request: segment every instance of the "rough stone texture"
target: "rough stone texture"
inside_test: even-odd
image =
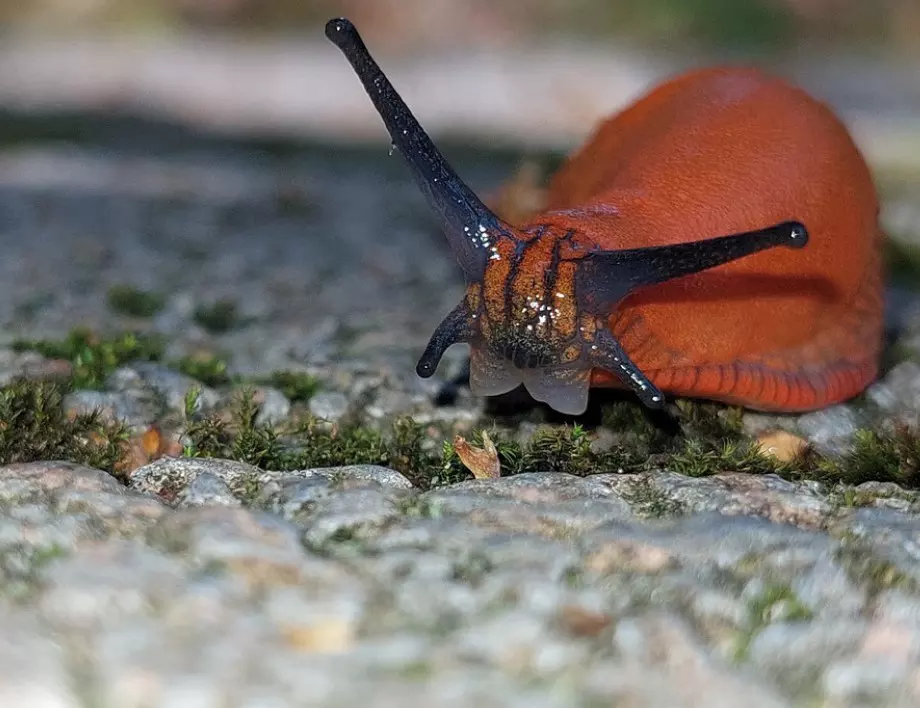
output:
[[[841,492],[767,477],[724,475],[706,479],[608,474],[585,478],[543,473],[464,483],[419,494],[398,472],[370,465],[273,473],[222,459],[160,460],[136,471],[129,490],[104,473],[63,462],[0,467],[0,696],[5,707],[197,705],[256,706],[457,705],[586,706],[620,704],[664,706],[908,705],[920,699],[920,562],[915,547],[920,514],[883,507],[842,507],[831,501]]]

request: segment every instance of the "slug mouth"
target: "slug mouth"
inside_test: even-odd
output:
[[[495,396],[510,392],[522,384],[534,400],[544,403],[563,414],[580,415],[587,409],[589,393],[591,369],[575,365],[521,366],[516,362],[495,354],[485,347],[472,346],[470,356],[470,388],[475,396]]]

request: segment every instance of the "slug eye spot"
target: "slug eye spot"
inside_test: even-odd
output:
[[[545,403],[557,411],[566,415],[580,415],[587,409],[589,393],[591,368],[535,368],[522,371],[524,385],[528,392],[535,400]]]
[[[477,396],[496,396],[512,391],[522,383],[522,372],[514,367],[509,363],[480,346],[471,345],[470,354],[470,387],[473,394]]]

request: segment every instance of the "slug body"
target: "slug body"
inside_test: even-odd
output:
[[[661,407],[665,393],[709,398],[764,410],[801,412],[844,400],[862,391],[876,375],[882,340],[883,302],[877,196],[867,166],[844,126],[826,107],[797,88],[752,69],[700,70],[668,81],[604,123],[552,178],[543,210],[519,224],[507,224],[486,208],[451,170],[367,52],[355,29],[347,20],[331,20],[326,30],[354,67],[443,227],[468,283],[465,298],[436,330],[416,369],[421,376],[431,376],[448,345],[463,341],[471,346],[471,387],[477,395],[498,395],[523,384],[532,396],[567,414],[584,412],[590,386],[630,387],[647,406]]]

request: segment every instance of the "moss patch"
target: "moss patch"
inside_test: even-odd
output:
[[[893,562],[880,556],[878,551],[862,540],[848,535],[841,539],[841,543],[835,554],[837,563],[842,567],[853,582],[867,587],[870,600],[886,590],[898,588],[916,594],[920,589],[917,582],[902,572]]]
[[[208,353],[183,357],[173,364],[181,372],[208,386],[216,387],[231,383],[233,379],[228,372],[228,364],[226,360],[214,354]]]
[[[114,311],[121,314],[137,317],[150,317],[161,311],[165,304],[166,300],[164,296],[156,292],[142,290],[129,285],[116,285],[109,289],[107,296],[108,305]]]
[[[199,307],[194,314],[194,320],[207,331],[216,334],[224,333],[233,329],[239,325],[241,321],[234,300],[224,299],[207,306]]]
[[[64,460],[104,470],[115,475],[128,438],[128,432],[123,426],[106,422],[97,413],[68,416],[63,408],[63,395],[66,389],[59,384],[43,381],[18,380],[0,389],[0,464],[7,464],[54,460]]]
[[[763,629],[774,622],[802,622],[810,620],[813,615],[810,609],[801,602],[789,585],[776,583],[768,585],[748,603],[746,627],[737,638],[733,652],[734,659],[740,662],[747,658],[752,641]]]
[[[653,485],[647,476],[644,476],[624,490],[623,496],[635,514],[645,518],[667,518],[681,515],[684,511],[683,505],[678,501],[670,498],[663,492]]]
[[[388,466],[402,473],[419,486],[427,486],[441,460],[424,447],[427,440],[431,448],[435,444],[421,426],[409,419],[397,419],[386,434],[361,425],[330,425],[311,416],[291,420],[281,425],[271,426],[256,423],[259,407],[251,390],[243,389],[236,395],[229,419],[215,414],[202,417],[191,416],[185,430],[189,443],[185,450],[185,455],[235,459],[269,470],[291,470],[355,464],[374,464]],[[197,408],[193,401],[186,401],[187,412]]]
[[[158,337],[127,332],[109,337],[101,337],[88,329],[76,328],[63,340],[19,340],[12,345],[15,351],[36,351],[46,357],[71,361],[73,368],[71,385],[76,388],[100,389],[107,376],[118,367],[132,361],[153,361],[161,359],[164,349],[164,342]]]
[[[292,403],[307,403],[316,393],[320,389],[319,379],[305,372],[275,371],[270,376],[256,379],[255,382],[276,388],[282,392]]]
[[[526,472],[553,471],[582,476],[606,472],[644,473],[665,469],[696,478],[725,472],[774,473],[791,480],[811,479],[856,485],[866,481],[891,481],[910,488],[920,488],[920,431],[902,426],[890,431],[861,431],[852,452],[841,459],[824,459],[814,453],[788,464],[764,454],[742,431],[742,409],[682,399],[667,427],[652,419],[638,404],[625,401],[603,407],[599,420],[609,431],[598,438],[579,424],[544,424],[526,441],[517,440],[520,425],[493,425],[488,431],[497,448],[503,476]],[[258,408],[251,397],[238,403],[229,419],[197,417],[197,401],[191,401],[187,412],[189,442],[187,454],[237,459],[266,468],[287,469],[367,463],[385,465],[398,470],[422,488],[471,479],[449,440],[452,432],[446,424],[423,426],[407,418],[396,419],[382,431],[354,423],[335,426],[298,413],[282,425],[271,427],[254,424]],[[68,360],[73,366],[72,378],[64,384],[66,389],[101,388],[111,371],[132,361],[160,361],[165,348],[161,339],[128,332],[105,337],[78,328],[60,341],[33,340],[17,342],[16,350],[35,350],[46,356]],[[273,385],[294,402],[307,402],[318,389],[317,379],[305,373],[280,371],[254,380],[229,374],[226,360],[211,354],[166,363],[206,385]],[[646,491],[648,515],[674,514]],[[68,428],[57,427],[57,442],[46,447],[76,447],[75,441],[65,442]],[[24,456],[37,459],[37,438],[24,442]],[[48,401],[40,397],[34,401],[38,417],[47,416]],[[22,413],[27,401],[20,383],[15,404]],[[466,436],[473,445],[482,446],[481,431]],[[111,467],[110,460],[102,459],[103,468]]]
[[[857,432],[853,450],[840,461],[823,460],[819,462],[817,471],[819,475],[831,479],[857,485],[867,481],[894,482],[903,486],[913,488],[920,486],[920,434],[914,429],[904,426],[899,426],[891,431],[862,430]]]

